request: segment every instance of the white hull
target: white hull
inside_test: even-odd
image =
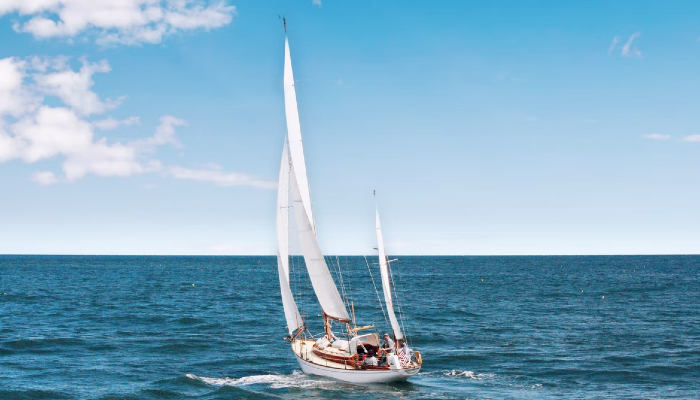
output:
[[[360,384],[371,383],[380,383],[405,381],[420,371],[420,366],[415,366],[410,368],[406,368],[382,370],[360,370],[348,367],[346,365],[326,360],[315,355],[312,350],[314,341],[306,340],[296,340],[292,342],[292,349],[303,372],[307,374],[323,376],[347,382]]]
[[[302,359],[297,356],[297,360],[303,372],[307,374],[323,376],[347,382],[360,384],[371,383],[385,383],[390,382],[405,381],[418,372],[420,367],[408,369],[386,370],[347,370],[328,367],[308,362]]]

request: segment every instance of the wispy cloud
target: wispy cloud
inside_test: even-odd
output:
[[[611,55],[617,46],[620,40],[620,38],[621,37],[617,36],[613,38],[611,43],[606,54]]]
[[[700,134],[695,134],[693,135],[689,135],[682,138],[682,141],[689,142],[700,142]]]
[[[621,52],[622,56],[629,57],[641,57],[642,55],[641,51],[637,47],[633,47],[633,43],[636,38],[640,36],[641,32],[637,32],[630,36],[630,37],[627,41],[623,47]]]
[[[669,140],[671,137],[671,135],[655,133],[651,133],[653,134],[647,134],[642,136],[643,138],[651,140]]]
[[[318,7],[321,7],[322,5],[322,1],[320,0],[312,0],[312,4]]]
[[[219,166],[214,163],[205,168],[193,169],[176,166],[172,166],[167,169],[167,174],[172,177],[178,179],[200,181],[213,183],[216,185],[225,187],[232,186],[250,186],[254,187],[272,189],[278,187],[276,182],[260,180],[243,173],[225,171]]]

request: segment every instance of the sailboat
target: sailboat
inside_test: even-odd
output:
[[[354,304],[349,305],[344,302],[333,279],[316,237],[316,230],[307,175],[290,53],[285,22],[284,98],[287,127],[287,136],[284,142],[279,178],[276,222],[278,243],[278,271],[282,301],[288,332],[286,338],[297,361],[304,373],[323,376],[353,383],[375,383],[403,381],[418,373],[422,364],[420,352],[409,349],[394,309],[389,263],[384,246],[378,210],[376,214],[377,245],[384,301],[391,324],[394,348],[383,348],[378,333],[365,333],[376,326],[372,325],[359,327],[355,325]],[[289,211],[293,206],[296,230],[304,262],[313,290],[322,310],[324,333],[315,338],[308,329],[303,316],[299,311],[290,284],[290,230]],[[348,311],[348,306],[352,307],[352,319]],[[346,338],[337,338],[336,333]]]

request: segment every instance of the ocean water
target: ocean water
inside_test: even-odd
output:
[[[423,352],[423,371],[405,384],[357,386],[302,374],[286,341],[274,257],[0,256],[0,399],[367,399],[700,399],[700,256],[494,257],[401,257],[392,265],[411,346]],[[373,261],[371,277],[364,257],[333,257],[334,273],[340,272],[357,310],[358,324],[376,323],[381,331],[387,327],[371,281],[378,273]],[[320,331],[318,312],[296,261],[292,279],[313,331]]]

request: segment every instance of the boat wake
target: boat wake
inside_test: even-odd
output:
[[[289,375],[283,375],[271,374],[246,376],[239,378],[228,378],[230,377],[218,378],[201,377],[191,374],[187,374],[186,378],[197,380],[213,386],[240,386],[263,385],[273,389],[296,388],[331,388],[330,382],[313,379],[299,371],[294,371]]]
[[[476,380],[484,380],[494,378],[496,375],[492,373],[476,373],[472,371],[451,370],[447,371],[440,371],[439,374],[446,377],[461,378]]]

